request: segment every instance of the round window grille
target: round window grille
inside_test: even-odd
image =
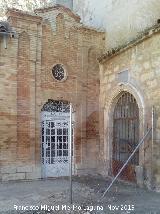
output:
[[[52,74],[54,78],[58,81],[61,81],[66,79],[66,72],[63,66],[64,65],[58,64],[54,66],[52,70]]]

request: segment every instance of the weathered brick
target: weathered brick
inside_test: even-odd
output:
[[[0,112],[1,120],[0,129],[1,133],[0,146],[0,161],[4,167],[1,170],[3,180],[7,180],[24,179],[26,172],[26,179],[40,178],[41,172],[35,172],[34,168],[41,166],[41,117],[41,109],[48,99],[59,100],[67,100],[72,102],[76,110],[75,117],[78,123],[75,127],[75,145],[79,145],[75,151],[75,164],[81,163],[86,157],[86,143],[90,138],[99,143],[99,130],[98,126],[99,122],[99,70],[98,63],[96,59],[102,52],[104,45],[104,39],[105,34],[81,25],[79,17],[66,8],[59,6],[56,8],[49,8],[41,9],[36,11],[37,15],[30,15],[14,9],[10,9],[7,14],[9,17],[9,23],[16,33],[17,37],[8,40],[8,49],[4,49],[3,45],[0,41],[0,77],[1,101]],[[68,75],[65,81],[61,82],[56,81],[52,75],[52,70],[53,66],[60,63],[64,65]],[[98,147],[90,151],[90,156],[94,161],[94,167],[96,167],[96,160],[95,153],[98,152]],[[4,168],[13,164],[18,166],[15,174],[15,168]]]

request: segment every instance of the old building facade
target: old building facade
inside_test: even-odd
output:
[[[21,179],[33,179],[46,177],[63,176],[68,175],[68,117],[68,104],[71,102],[73,106],[73,118],[74,122],[73,133],[74,143],[73,147],[74,153],[74,173],[78,174],[91,172],[96,173],[99,154],[99,70],[97,58],[102,52],[104,45],[104,33],[83,26],[80,22],[80,17],[76,15],[68,8],[62,5],[55,5],[55,6],[43,9],[36,10],[34,16],[15,9],[8,10],[7,14],[9,27],[5,23],[1,23],[0,63],[1,87],[1,110],[0,170],[0,177],[2,181]],[[56,161],[56,168],[54,164]]]
[[[125,169],[121,176],[122,179],[133,181],[137,181],[140,185],[145,185],[150,188],[159,188],[160,182],[160,126],[159,122],[160,114],[160,89],[159,85],[160,79],[160,65],[159,61],[160,57],[159,46],[159,40],[160,36],[159,31],[159,24],[158,24],[147,30],[138,38],[128,44],[108,52],[99,58],[100,66],[100,108],[102,113],[101,116],[101,145],[103,145],[101,151],[105,164],[105,173],[113,175],[117,173],[134,149],[143,138],[153,125],[153,139],[151,131],[145,139],[143,144],[142,144],[132,160]]]
[[[69,103],[73,104],[73,158],[74,174],[101,174],[105,176],[115,176],[141,140],[147,134],[143,144],[129,163],[120,177],[125,180],[158,189],[160,185],[160,103],[160,90],[159,86],[160,76],[160,51],[159,34],[160,30],[159,23],[148,30],[138,38],[125,46],[103,53],[105,45],[105,33],[83,26],[79,17],[72,12],[72,1],[60,1],[61,5],[36,10],[34,14],[25,13],[21,11],[13,9],[8,10],[7,15],[8,19],[7,23],[0,23],[0,77],[1,85],[0,112],[1,118],[0,129],[1,133],[0,148],[0,181],[23,179],[32,179],[48,177],[64,176],[68,175],[68,145]],[[154,123],[154,131],[150,129]]]

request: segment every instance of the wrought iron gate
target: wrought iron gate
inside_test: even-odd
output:
[[[68,176],[69,174],[69,150],[68,152],[69,146],[68,148],[69,140],[69,122],[70,118],[69,109],[69,104],[68,102],[60,101],[55,101],[49,100],[43,107],[41,114],[42,118],[42,161],[43,177],[51,177]]]
[[[127,92],[123,92],[118,100],[118,101],[114,110],[113,123],[113,148],[112,165],[112,169],[113,175],[116,175],[125,162],[131,154],[137,145],[139,141],[139,109],[136,100],[133,96],[133,95]],[[136,153],[132,159],[126,167],[121,175],[121,178],[125,180],[132,181],[136,181],[135,166],[138,165],[139,161],[139,152],[136,152]]]

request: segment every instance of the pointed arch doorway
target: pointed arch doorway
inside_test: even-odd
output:
[[[41,119],[42,133],[41,137],[42,147],[42,176],[45,177],[53,177],[68,176],[69,174],[69,132],[70,110],[70,103],[67,101],[48,100],[48,101],[43,107],[41,111]]]
[[[117,100],[117,102],[114,109],[113,118],[113,133],[112,154],[112,172],[114,176],[116,175],[124,164],[135,148],[136,146],[139,142],[139,109],[136,100],[133,95],[126,91],[121,93]],[[137,152],[121,174],[120,178],[124,180],[135,182],[136,180],[135,166],[139,164],[139,153],[137,150]]]

